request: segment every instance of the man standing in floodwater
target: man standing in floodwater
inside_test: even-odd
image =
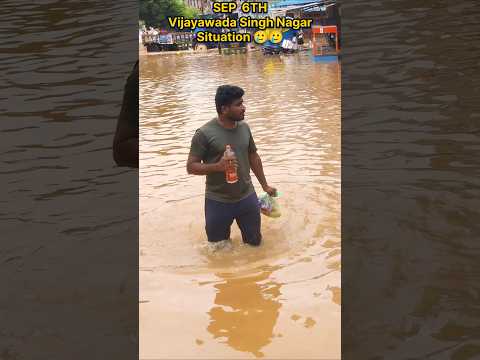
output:
[[[257,150],[252,134],[248,125],[244,120],[245,108],[243,101],[244,90],[237,86],[223,85],[216,90],[215,101],[218,116],[205,124],[196,131],[192,139],[190,151],[187,163],[187,173],[198,175],[206,175],[205,213],[206,231],[209,243],[213,244],[217,247],[223,247],[231,242],[230,237],[230,227],[235,219],[241,231],[243,242],[256,246],[260,245],[262,237],[261,232],[261,219],[257,196],[250,177],[251,168],[265,192],[272,196],[276,196],[276,189],[268,185],[263,170],[262,162]],[[227,183],[225,174],[228,162],[233,162],[237,170],[238,180],[235,184]],[[224,154],[226,145],[230,145],[235,153],[235,157],[229,157]]]

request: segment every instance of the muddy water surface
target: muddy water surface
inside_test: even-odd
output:
[[[313,63],[308,54],[280,57],[265,57],[257,52],[242,55],[222,56],[215,53],[141,56],[140,61],[140,313],[140,359],[167,358],[295,358],[340,359],[340,69],[338,64]],[[193,132],[215,115],[214,96],[216,87],[226,83],[238,85],[245,89],[246,116],[261,155],[267,180],[281,192],[279,200],[283,215],[277,219],[262,217],[263,245],[258,248],[243,246],[236,223],[232,228],[233,250],[212,254],[206,247],[203,211],[205,177],[186,174],[185,164]],[[257,194],[262,189],[252,174]]]

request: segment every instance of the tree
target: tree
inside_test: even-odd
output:
[[[151,26],[155,27],[166,28],[168,27],[168,17],[183,16],[187,18],[192,18],[196,16],[198,12],[195,9],[185,6],[182,0],[140,0],[140,20],[144,21],[147,27]]]

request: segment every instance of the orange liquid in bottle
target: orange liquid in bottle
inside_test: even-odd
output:
[[[226,182],[232,184],[237,182],[238,181],[238,177],[236,169],[234,165],[233,166],[233,161],[229,161],[229,162],[226,169]],[[225,155],[229,156],[233,156],[234,154],[233,150],[232,150],[230,145],[226,145],[226,148]]]

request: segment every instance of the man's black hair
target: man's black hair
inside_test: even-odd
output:
[[[222,106],[227,106],[237,99],[241,98],[244,94],[244,90],[238,86],[228,85],[223,85],[218,87],[215,97],[215,101],[217,113],[220,114]]]

